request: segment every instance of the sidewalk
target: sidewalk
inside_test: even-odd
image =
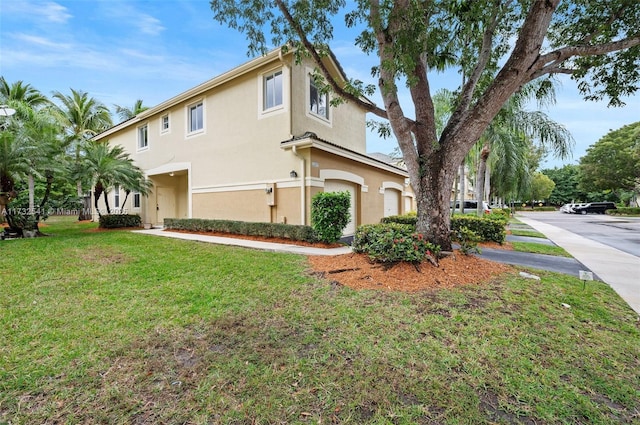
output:
[[[557,245],[561,247],[596,274],[601,279],[612,287],[636,312],[640,314],[640,258],[617,249],[554,226],[518,215],[517,219],[540,232]]]
[[[290,253],[305,255],[324,255],[331,256],[344,254],[352,252],[351,246],[346,246],[335,248],[319,248],[302,246],[291,244],[286,244],[266,242],[234,238],[230,238],[178,232],[165,231],[162,229],[155,228],[147,230],[137,230],[133,232],[136,233],[167,237],[194,241],[198,241],[219,244],[264,250],[273,252]]]

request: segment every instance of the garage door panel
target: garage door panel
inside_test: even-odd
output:
[[[355,234],[356,228],[356,185],[349,182],[338,180],[325,180],[324,192],[340,192],[347,191],[350,195],[350,206],[349,210],[351,218],[343,233],[345,235],[351,235]]]

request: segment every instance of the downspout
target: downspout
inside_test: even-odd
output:
[[[301,182],[300,187],[301,193],[300,191],[301,205],[301,224],[304,225],[306,224],[306,185],[305,187],[306,177],[305,173],[306,171],[306,161],[304,157],[298,153],[296,146],[293,146],[292,149],[293,154],[300,159],[300,163],[301,169],[300,174]]]

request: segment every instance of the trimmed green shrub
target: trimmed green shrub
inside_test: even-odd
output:
[[[360,226],[357,230],[354,239],[353,246],[354,252],[367,254],[373,261],[385,263],[389,263],[403,261],[416,263],[424,260],[426,255],[430,255],[437,258],[440,251],[440,247],[427,241],[422,234],[415,232],[415,227],[410,225],[394,223],[382,223]]]
[[[164,220],[164,228],[171,230],[181,230],[201,232],[217,232],[250,236],[257,236],[279,238],[310,242],[317,242],[318,239],[312,227],[304,225],[293,225],[277,223],[243,222],[244,221],[223,220],[201,219],[182,219],[168,218]]]
[[[604,211],[608,215],[640,215],[640,208],[636,207],[619,207],[616,209],[611,209]]]
[[[478,247],[478,243],[482,239],[473,231],[464,226],[460,226],[456,231],[452,231],[452,239],[460,244],[460,250],[464,255],[468,255],[472,253],[480,253],[480,248]]]
[[[381,219],[381,223],[393,223],[411,225],[415,227],[417,222],[417,216],[414,214],[407,214],[405,215],[399,215],[384,217]]]
[[[108,215],[104,215],[100,216],[99,221],[99,228],[114,228],[137,227],[141,227],[142,223],[141,217],[136,214],[112,214]]]
[[[497,215],[493,218],[491,213],[481,218],[476,216],[458,215],[451,217],[451,232],[458,232],[460,228],[465,227],[477,234],[481,241],[489,241],[496,242],[500,244],[504,243],[506,236],[506,226],[508,219]]]
[[[321,241],[329,243],[337,242],[341,237],[343,231],[349,222],[350,218],[350,193],[346,191],[342,192],[321,192],[315,195],[312,200],[311,211],[311,218],[312,226]]]

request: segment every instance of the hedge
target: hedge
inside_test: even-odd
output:
[[[165,229],[174,230],[181,230],[201,232],[217,232],[250,236],[255,236],[279,238],[310,242],[317,242],[318,238],[312,227],[304,225],[293,225],[278,223],[271,223],[249,222],[226,220],[200,219],[187,219],[165,218],[164,223]]]
[[[405,224],[391,223],[382,223],[380,224],[372,224],[359,226],[354,237],[353,246],[354,252],[359,253],[365,253],[374,261],[384,263],[390,263],[402,261],[417,263],[423,261],[426,255],[430,255],[434,259],[438,257],[440,251],[440,247],[429,242],[425,239],[423,235],[415,232],[415,226]]]
[[[606,214],[609,215],[640,215],[640,208],[636,207],[619,207],[616,209],[612,209],[606,210]]]
[[[506,226],[508,219],[501,215],[497,215],[492,218],[490,213],[489,215],[482,217],[458,215],[451,218],[451,228],[452,232],[456,232],[460,230],[461,227],[465,227],[479,236],[482,241],[496,242],[500,244],[504,243],[506,236]]]
[[[502,244],[506,238],[506,228],[509,218],[503,214],[495,214],[487,214],[482,217],[478,217],[474,215],[455,215],[451,217],[451,228],[452,232],[458,232],[461,227],[465,227],[479,236],[482,241],[490,241]],[[392,216],[383,218],[381,223],[396,223],[406,225],[410,225],[415,228],[417,218],[414,216],[402,215],[404,216]]]
[[[114,228],[137,227],[142,227],[142,221],[140,216],[136,214],[135,215],[129,214],[111,214],[100,216],[99,221],[99,228]]]

